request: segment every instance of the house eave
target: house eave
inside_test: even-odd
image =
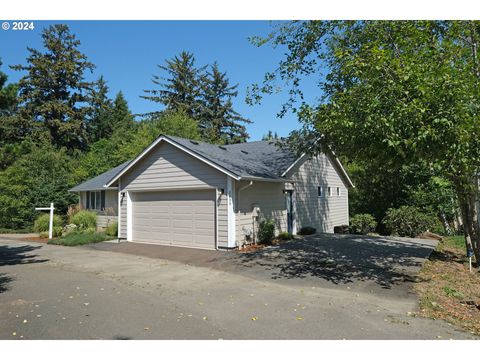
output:
[[[112,190],[116,190],[119,188],[117,187],[107,187],[105,186],[101,188],[93,188],[85,189],[81,189],[75,190],[77,189],[73,189],[67,190],[70,192],[77,192],[75,193],[90,191],[97,191]]]

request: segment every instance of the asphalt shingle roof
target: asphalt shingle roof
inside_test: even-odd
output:
[[[97,176],[82,183],[69,190],[73,192],[99,190],[104,189],[104,185],[111,179],[121,172],[130,162],[130,160],[126,162]]]
[[[271,141],[259,141],[228,145],[216,145],[194,140],[190,140],[173,136],[163,136],[230,172],[242,178],[262,178],[268,180],[279,180],[284,178],[280,177],[287,168],[294,163],[297,157],[293,152],[285,148],[280,147]],[[103,188],[106,184],[120,173],[131,161],[126,162],[79,185],[69,190],[74,192],[83,191],[98,190]]]
[[[202,156],[229,171],[241,177],[255,177],[269,179],[280,179],[282,174],[297,158],[294,153],[284,148],[280,147],[271,141],[259,141],[228,145],[217,145],[170,136],[168,138],[190,150]]]

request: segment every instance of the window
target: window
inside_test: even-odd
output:
[[[331,197],[332,195],[332,188],[330,187],[328,187],[328,196]]]
[[[336,188],[337,192],[336,190],[337,194],[337,196],[340,197],[341,195],[341,188],[339,187]]]
[[[87,208],[93,210],[103,210],[105,206],[105,191],[92,191],[87,193]]]
[[[318,192],[318,197],[323,197],[323,187],[319,186],[317,190]]]

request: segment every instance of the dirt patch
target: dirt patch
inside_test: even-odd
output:
[[[48,238],[34,237],[28,237],[23,239],[22,240],[22,241],[33,242],[39,243],[43,243],[45,244],[47,243],[49,239]]]
[[[480,274],[476,268],[470,274],[466,260],[464,250],[442,242],[423,267],[414,288],[420,298],[420,310],[419,315],[430,318],[440,318],[478,335],[480,334]]]
[[[243,253],[255,252],[256,251],[261,250],[269,246],[275,246],[290,240],[286,240],[274,239],[271,244],[253,244],[248,244],[239,249],[238,248],[238,252]]]
[[[418,238],[422,239],[435,240],[441,241],[445,237],[443,237],[440,235],[427,231],[425,232],[424,232],[419,235],[418,234]]]

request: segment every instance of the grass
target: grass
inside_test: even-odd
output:
[[[471,274],[468,269],[464,236],[453,236],[446,238],[440,242],[428,261],[424,264],[414,288],[420,299],[420,316],[436,319],[443,319],[474,334],[480,335],[480,309],[476,307],[480,302],[480,272],[474,268]]]
[[[464,254],[466,253],[465,238],[463,235],[459,235],[455,236],[452,236],[444,238],[444,240],[439,244],[439,248],[436,250],[441,250],[445,248],[449,248],[454,250],[457,251],[463,251],[463,255]]]
[[[96,243],[108,240],[114,239],[114,237],[106,235],[104,232],[73,232],[75,233],[70,233],[64,236],[52,239],[48,241],[48,244],[60,245],[69,246],[74,246],[83,245],[91,243]]]
[[[0,234],[25,234],[32,233],[32,229],[30,228],[20,229],[16,229],[0,228]]]

